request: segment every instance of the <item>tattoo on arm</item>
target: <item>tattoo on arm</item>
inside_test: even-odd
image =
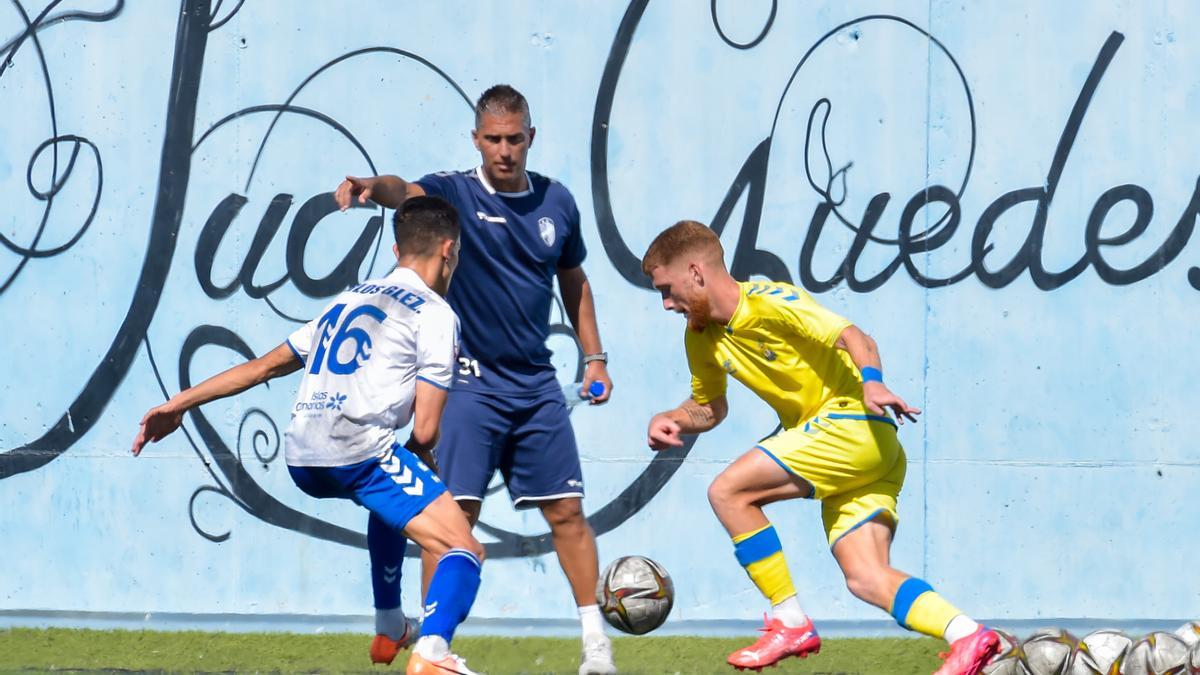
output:
[[[710,407],[700,405],[690,400],[681,405],[681,411],[685,413],[693,426],[702,429],[706,429],[712,426],[715,422],[715,416]]]

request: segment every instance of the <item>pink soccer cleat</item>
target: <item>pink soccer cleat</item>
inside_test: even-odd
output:
[[[944,663],[933,675],[978,675],[984,667],[999,650],[1000,646],[999,636],[992,630],[981,626],[976,632],[952,643],[950,652],[938,655],[944,660]]]
[[[734,652],[728,657],[727,662],[738,670],[749,669],[759,671],[765,667],[773,666],[782,659],[792,656],[804,657],[819,652],[821,642],[810,619],[805,625],[793,628],[785,626],[780,620],[764,618],[765,626],[759,630],[764,634],[752,645]]]

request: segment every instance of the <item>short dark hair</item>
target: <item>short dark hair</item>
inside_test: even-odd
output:
[[[395,212],[393,219],[393,227],[396,244],[401,256],[409,255],[420,256],[433,255],[444,240],[457,240],[460,235],[460,225],[457,210],[448,202],[440,197],[430,196],[420,196],[407,199]]]
[[[524,114],[525,127],[531,127],[531,118],[527,100],[519,91],[507,84],[498,84],[486,89],[475,104],[475,120],[476,128],[480,127],[482,114],[510,114],[515,113]]]

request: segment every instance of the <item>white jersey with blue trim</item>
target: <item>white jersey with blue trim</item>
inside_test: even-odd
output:
[[[458,317],[445,300],[429,288],[413,270],[400,267],[383,279],[366,281],[340,293],[321,315],[292,334],[286,341],[304,365],[304,374],[286,435],[285,459],[292,466],[341,466],[364,461],[392,447],[396,430],[411,421],[416,382],[421,379],[441,388],[450,388],[459,345]]]

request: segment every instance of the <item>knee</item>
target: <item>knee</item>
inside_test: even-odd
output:
[[[484,561],[486,556],[486,551],[484,546],[472,535],[468,535],[467,540],[460,545],[455,547],[468,551],[474,555],[481,564]]]
[[[581,499],[576,498],[554,500],[542,507],[542,512],[547,522],[552,531],[556,531],[573,528],[583,527],[587,524],[583,514]]]
[[[482,563],[486,553],[485,548],[473,535],[469,533],[456,533],[447,537],[441,545],[431,549],[429,553],[439,560],[452,550],[461,550],[469,552],[474,556]]]
[[[717,476],[709,487],[707,494],[710,505],[715,512],[719,513],[726,508],[737,505],[742,501],[740,492],[729,478],[722,474]]]

